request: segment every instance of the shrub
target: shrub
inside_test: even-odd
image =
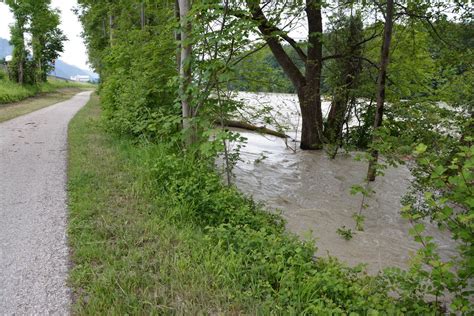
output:
[[[175,150],[164,144],[146,146],[148,154],[144,169],[150,171],[145,176],[148,180],[147,185],[168,211],[168,216],[177,226],[193,224],[203,230],[209,248],[226,258],[219,268],[218,282],[238,284],[242,295],[248,299],[261,301],[260,307],[263,311],[281,313],[332,314],[351,313],[375,315],[379,312],[394,314],[406,312],[426,313],[433,312],[434,307],[424,302],[420,295],[397,300],[389,295],[389,279],[380,276],[374,277],[368,276],[359,268],[348,268],[334,259],[315,258],[315,249],[312,241],[306,242],[285,231],[283,218],[265,211],[262,207],[240,193],[235,188],[223,185],[221,178],[215,171],[212,159],[197,158],[192,154],[177,154]]]

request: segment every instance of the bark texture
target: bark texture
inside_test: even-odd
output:
[[[394,4],[393,0],[387,0],[385,18],[384,32],[381,53],[381,63],[380,65],[377,83],[376,108],[374,123],[374,135],[373,142],[377,141],[375,133],[382,124],[385,98],[386,80],[387,70],[389,63],[389,56],[392,33],[393,25],[393,18]],[[375,148],[371,152],[371,159],[369,163],[367,178],[368,181],[374,181],[376,176],[378,157],[379,153]]]
[[[189,39],[191,27],[188,17],[191,4],[190,5],[190,0],[178,0],[181,31],[181,38],[180,71],[180,90],[183,124],[183,128],[192,134],[187,139],[188,146],[193,140],[190,121],[192,116],[190,96],[188,91],[191,81],[191,64],[192,46],[189,42]]]
[[[306,11],[308,23],[308,50],[307,55],[299,48],[297,43],[286,35],[268,20],[261,7],[259,1],[251,0],[246,0],[247,6],[251,13],[251,17],[257,24],[258,28],[276,59],[294,86],[298,96],[302,117],[302,131],[300,148],[310,150],[321,149],[323,144],[322,139],[323,123],[321,105],[321,97],[320,93],[322,62],[322,45],[321,38],[323,29],[322,25],[321,6],[321,0],[306,0]],[[297,52],[299,56],[305,63],[304,75],[285,51],[280,41],[281,38],[288,42]]]

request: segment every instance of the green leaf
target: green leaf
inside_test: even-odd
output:
[[[426,153],[427,147],[425,144],[421,143],[415,148],[415,153],[419,155],[424,153],[425,151]]]

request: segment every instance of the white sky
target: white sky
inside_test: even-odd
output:
[[[77,66],[83,69],[91,70],[87,63],[87,53],[85,45],[83,42],[81,37],[82,27],[76,15],[70,10],[77,5],[77,0],[52,0],[52,6],[59,9],[61,12],[61,23],[60,27],[68,38],[68,41],[64,43],[64,53],[59,58],[69,64]],[[0,3],[0,38],[10,39],[10,34],[9,25],[14,21],[13,16],[9,10],[8,6],[6,4]]]

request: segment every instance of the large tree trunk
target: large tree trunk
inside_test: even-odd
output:
[[[321,121],[318,121],[318,102],[320,99],[318,92],[314,90],[307,86],[305,86],[300,93],[298,91],[298,96],[302,117],[302,124],[301,139],[300,148],[304,150],[314,150],[322,148],[322,144],[321,139],[318,132],[318,127]],[[320,108],[320,102],[319,104],[319,110]]]
[[[253,20],[258,22],[258,28],[276,59],[292,83],[298,95],[302,117],[302,131],[300,148],[309,150],[322,148],[322,136],[323,124],[320,93],[322,62],[322,44],[321,40],[322,30],[321,0],[306,0],[306,9],[309,29],[308,38],[308,52],[307,57],[300,49],[297,51],[300,56],[305,62],[305,72],[304,76],[300,70],[284,49],[277,34],[282,32],[267,19],[258,1],[250,0],[246,0],[247,5],[250,10]],[[296,42],[287,36],[284,36],[285,40],[290,43],[293,47],[298,46]]]
[[[304,102],[300,101],[303,123],[300,149],[321,149],[323,145],[323,121],[321,105],[321,96],[320,91],[321,83],[322,61],[322,34],[323,30],[321,10],[322,0],[306,0],[306,10],[308,25],[308,50],[305,68],[305,72],[306,84],[304,88]]]
[[[178,0],[181,29],[181,43],[180,66],[180,93],[182,110],[183,124],[183,128],[190,135],[187,139],[188,145],[193,142],[193,131],[190,130],[191,126],[192,111],[190,101],[189,87],[191,83],[191,63],[190,61],[192,53],[192,47],[188,40],[191,29],[191,25],[189,21],[190,0]]]
[[[381,61],[377,83],[376,110],[374,122],[374,133],[373,142],[378,140],[374,137],[377,130],[382,124],[385,98],[385,91],[387,70],[389,62],[389,55],[393,24],[393,15],[394,5],[393,0],[387,0],[386,9],[386,15],[383,40],[381,52]],[[367,178],[368,181],[374,181],[376,176],[377,163],[379,154],[377,150],[373,149],[371,152],[371,159],[369,163]]]

